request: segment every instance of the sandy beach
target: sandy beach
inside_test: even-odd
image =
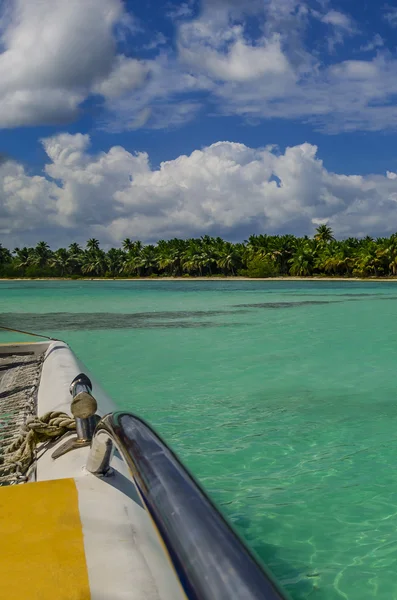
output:
[[[236,276],[230,277],[155,277],[115,278],[96,278],[84,277],[78,278],[62,277],[40,278],[0,278],[0,282],[4,281],[8,282],[13,281],[188,281],[277,281],[318,281],[359,282],[363,281],[386,282],[397,282],[397,277],[392,278],[388,277],[380,278],[373,277],[361,278],[327,277],[300,277],[296,276],[280,277],[256,278],[252,278]]]

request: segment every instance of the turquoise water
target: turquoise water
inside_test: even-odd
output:
[[[149,420],[180,455],[232,523],[294,599],[327,600],[397,599],[397,474],[397,283],[216,281],[202,282],[149,281],[107,282],[0,282],[0,325],[29,329],[66,340],[122,408],[130,409]],[[23,338],[15,335],[0,334],[1,341]]]

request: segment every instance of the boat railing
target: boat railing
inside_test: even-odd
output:
[[[87,470],[98,477],[110,475],[113,453],[116,448],[127,465],[133,481],[163,541],[187,597],[194,600],[281,600],[287,597],[277,586],[270,576],[254,557],[223,517],[192,476],[158,434],[143,420],[126,411],[105,415],[97,425],[92,438]]]

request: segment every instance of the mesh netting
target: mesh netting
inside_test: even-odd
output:
[[[14,472],[4,472],[4,457],[8,449],[17,438],[29,418],[37,414],[37,394],[44,354],[38,356],[28,352],[19,354],[0,355],[0,485],[6,485],[17,483],[20,477],[17,466]]]

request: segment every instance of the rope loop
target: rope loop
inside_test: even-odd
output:
[[[75,431],[76,427],[75,420],[66,413],[55,411],[51,411],[39,417],[35,416],[29,417],[21,430],[19,435],[8,447],[4,449],[3,456],[0,457],[0,485],[13,483],[17,480],[26,479],[26,474],[36,459],[36,446],[40,443],[62,437],[66,432]]]

